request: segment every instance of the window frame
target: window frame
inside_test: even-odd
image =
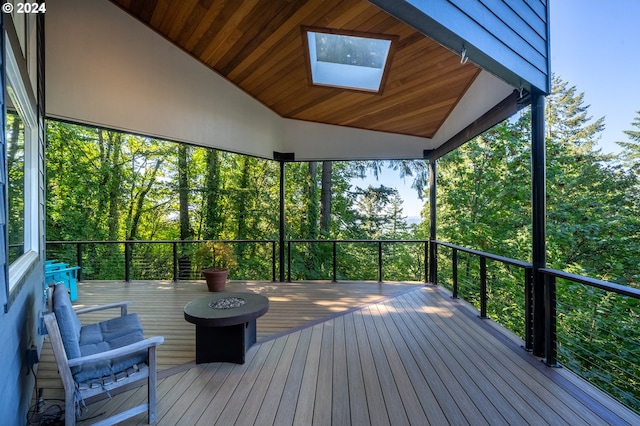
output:
[[[5,96],[10,96],[12,102],[24,125],[24,184],[23,254],[10,264],[8,264],[8,257],[4,258],[8,265],[7,294],[7,300],[11,300],[12,293],[19,291],[27,276],[37,264],[39,257],[40,249],[38,208],[39,204],[39,196],[38,179],[39,175],[38,156],[38,132],[37,105],[27,69],[27,62],[23,55],[23,50],[14,26],[10,19],[5,19],[4,23],[5,67]],[[5,190],[5,206],[8,202],[8,194]],[[6,107],[3,112],[6,124]]]
[[[391,67],[397,43],[399,37],[394,35],[368,33],[357,31],[332,29],[316,27],[302,26],[301,29],[302,33],[303,47],[305,56],[308,81],[311,86],[320,87],[327,87],[357,92],[382,95]],[[312,55],[309,46],[310,38],[308,33],[314,33],[329,34],[339,36],[344,36],[389,41],[390,45],[387,54],[384,66],[381,70],[382,73],[378,89],[371,89],[345,85],[319,83],[314,81],[312,65],[316,60],[312,59]],[[368,68],[362,66],[342,65],[346,67]]]

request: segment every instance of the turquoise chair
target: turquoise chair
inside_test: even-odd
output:
[[[53,287],[55,284],[62,283],[66,286],[70,294],[71,301],[75,301],[78,299],[77,284],[77,272],[80,268],[79,266],[69,267],[68,264],[60,263],[54,260],[45,262],[45,282],[48,287]]]

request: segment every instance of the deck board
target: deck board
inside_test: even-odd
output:
[[[163,355],[167,368],[161,371],[158,387],[158,425],[171,425],[368,424],[450,424],[457,425],[536,424],[571,425],[640,424],[640,417],[564,369],[550,368],[518,346],[518,339],[488,320],[482,320],[462,301],[450,298],[444,289],[432,286],[408,285],[386,289],[370,282],[364,286],[307,283],[283,288],[273,295],[275,310],[269,331],[261,330],[258,319],[259,341],[248,351],[245,364],[215,363],[195,365],[189,348],[194,344],[176,324],[169,326],[168,348]],[[146,388],[142,386],[105,400],[90,404],[87,416],[120,411],[145,398]],[[121,289],[136,302],[152,297],[156,308],[181,310],[190,295],[183,289],[166,288],[163,297],[177,297],[178,301],[163,300],[148,294],[160,290],[150,288]],[[156,329],[163,330],[161,321],[175,321],[175,316],[152,309],[147,305],[139,313],[144,320],[148,314],[157,322]],[[309,307],[304,316],[290,317],[284,304]],[[141,414],[122,425],[146,424],[146,415]],[[290,331],[278,330],[273,324],[289,322]],[[321,298],[324,302],[313,304],[303,296]],[[125,298],[112,290],[108,297]],[[301,290],[296,294],[288,294],[294,288]],[[189,358],[185,364],[173,364]]]
[[[333,336],[333,340],[326,351],[333,351],[333,359],[331,365],[326,371],[331,371],[331,375],[332,379],[331,384],[331,403],[328,411],[331,415],[329,423],[334,425],[349,424],[351,423],[349,415],[350,399],[351,390],[349,386],[349,369],[347,359],[347,348],[345,338],[345,329],[344,316],[340,316],[334,319]]]
[[[417,407],[422,407],[429,423],[434,424],[447,424],[447,419],[431,388],[430,383],[426,381],[414,356],[412,351],[405,340],[400,337],[401,330],[397,325],[391,315],[395,315],[395,308],[379,304],[377,306],[391,339],[390,343],[397,352],[397,358],[401,365],[406,371],[407,386],[411,385],[416,393],[418,400],[415,405]],[[460,423],[455,424],[464,424],[460,418]]]
[[[363,375],[361,364],[362,357],[360,355],[361,350],[356,338],[352,336],[356,336],[354,319],[354,315],[347,315],[342,317],[344,324],[345,340],[349,335],[349,344],[346,352],[347,358],[347,388],[334,391],[336,392],[347,393],[349,401],[348,409],[349,413],[343,416],[349,416],[351,420],[351,424],[372,424],[369,415],[370,411],[367,407],[367,395],[365,391],[365,381]]]

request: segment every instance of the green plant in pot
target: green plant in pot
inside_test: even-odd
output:
[[[221,242],[208,241],[200,246],[194,254],[194,260],[197,265],[203,267],[202,272],[206,280],[209,291],[215,292],[224,290],[226,284],[229,271],[237,267],[237,260],[230,246]]]

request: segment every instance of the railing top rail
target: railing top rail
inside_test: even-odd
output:
[[[478,256],[508,264],[524,268],[531,268],[534,266],[530,263],[514,259],[496,255],[489,253],[467,248],[449,243],[436,240],[431,241],[438,245],[440,245]]]
[[[155,244],[182,243],[202,243],[206,242],[237,243],[268,243],[279,242],[274,239],[270,239],[250,240],[245,240],[98,240],[84,240],[46,241],[47,244],[121,244],[132,243]],[[427,243],[429,240],[413,239],[378,239],[374,240],[366,239],[289,239],[284,242],[303,243],[380,243]]]
[[[77,241],[46,241],[46,244],[121,244],[132,243],[155,244],[182,243],[199,243],[210,242],[233,243],[270,243],[277,242],[277,240],[272,240],[269,239],[265,240],[107,240]]]
[[[374,239],[376,240],[368,239],[290,239],[285,242],[302,243],[367,243],[425,243],[429,240],[409,239]]]
[[[580,283],[612,292],[637,299],[640,299],[640,289],[635,288],[588,277],[553,269],[547,268],[541,268],[539,271],[547,275]]]

